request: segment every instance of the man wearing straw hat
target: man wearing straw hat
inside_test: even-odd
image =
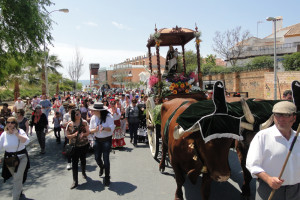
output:
[[[272,111],[274,115],[274,119],[275,125],[257,133],[251,142],[246,161],[246,166],[254,178],[257,178],[256,187],[256,200],[264,200],[268,198],[272,190],[276,190],[273,200],[300,200],[300,140],[298,137],[292,150],[284,171],[281,177],[279,175],[284,164],[292,142],[296,134],[291,128],[296,119],[296,107],[293,103],[286,101],[282,101],[275,104]]]

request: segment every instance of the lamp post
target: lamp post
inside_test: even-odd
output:
[[[261,23],[263,23],[263,21],[257,21],[257,39],[258,37],[258,25]]]
[[[267,17],[266,20],[269,21],[273,21],[274,25],[274,100],[277,100],[277,66],[276,49],[276,21],[278,21],[282,19],[281,17]]]
[[[44,47],[45,59],[44,63],[45,67],[45,83],[46,91],[46,95],[49,96],[48,78],[47,60],[48,56],[46,52],[47,52],[46,49],[47,51],[46,42],[46,37],[44,40]],[[48,12],[47,16],[48,16],[52,13],[57,11],[60,12],[68,13],[70,11],[67,9],[57,9],[59,10],[54,10],[50,12]]]

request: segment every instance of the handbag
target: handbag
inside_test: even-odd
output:
[[[75,143],[70,144],[68,143],[65,145],[64,150],[64,151],[66,155],[67,156],[69,157],[74,155],[75,151],[75,147],[77,143],[78,137],[80,132],[79,132],[76,137]],[[80,124],[81,126],[81,121]]]
[[[64,153],[65,151],[66,156],[69,156],[67,157],[74,155],[75,149],[75,144],[71,144],[67,143],[64,148]]]
[[[6,165],[8,166],[6,167],[14,167],[18,166],[20,161],[19,158],[16,153],[19,147],[20,141],[19,139],[18,142],[18,146],[16,152],[13,153],[5,156],[4,160]]]

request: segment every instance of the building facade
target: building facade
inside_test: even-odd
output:
[[[276,22],[277,27],[276,34],[276,54],[278,62],[278,71],[283,71],[282,60],[282,56],[286,54],[291,54],[296,52],[300,52],[300,23],[283,28],[282,27],[282,19]],[[259,56],[274,56],[274,46],[275,40],[274,27],[273,29],[273,33],[270,35],[262,39],[255,37],[251,37],[247,40],[243,42],[244,47],[242,53],[238,57],[236,65],[239,66],[244,66],[251,61],[252,58]],[[234,58],[229,57],[229,59],[225,60],[227,62],[227,66],[231,66],[229,61]]]
[[[107,81],[110,86],[114,88],[129,88],[140,83],[143,81],[143,77],[141,80],[141,75],[145,76],[149,75],[150,77],[149,64],[150,60],[149,57],[143,56],[139,56],[131,59],[127,59],[123,62],[118,64],[112,65],[110,70],[107,71]],[[157,56],[154,54],[155,55],[151,56],[152,68],[154,72],[157,71]],[[160,64],[162,73],[163,73],[165,66],[166,60],[164,57],[160,56]]]

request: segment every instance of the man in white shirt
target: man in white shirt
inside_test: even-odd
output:
[[[17,112],[17,110],[22,109],[24,110],[25,106],[25,103],[23,102],[21,97],[18,97],[17,100],[14,105],[14,112]]]
[[[246,161],[246,166],[254,178],[258,178],[256,186],[256,200],[268,199],[269,195],[274,188],[276,191],[273,197],[273,200],[293,200],[300,199],[300,140],[298,137],[290,157],[288,161],[284,172],[281,179],[278,178],[292,142],[296,134],[291,128],[296,119],[296,107],[293,103],[286,101],[281,101],[283,102],[276,103],[273,108],[274,119],[275,125],[262,131],[258,132],[251,142]]]

